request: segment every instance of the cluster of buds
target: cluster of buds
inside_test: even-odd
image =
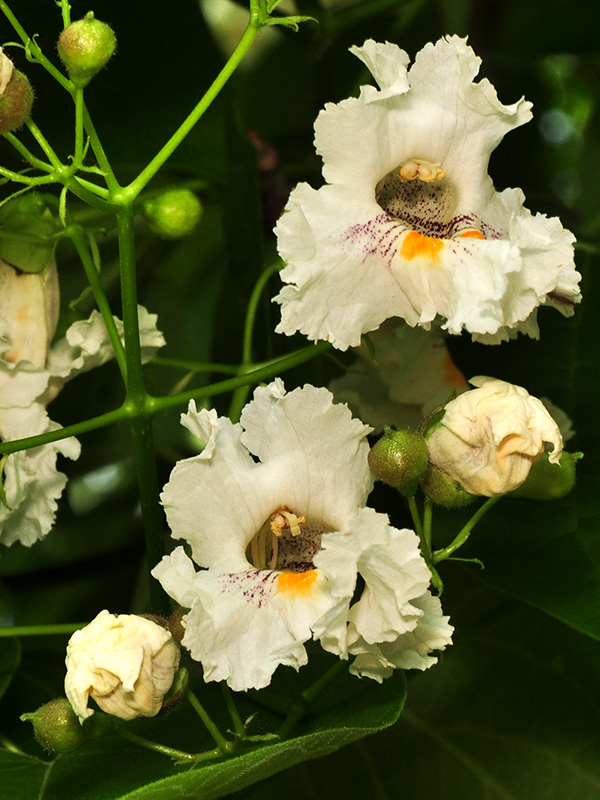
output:
[[[403,495],[412,496],[419,484],[426,495],[437,504],[450,508],[468,505],[480,496],[491,497],[508,494],[535,499],[552,499],[564,496],[570,492],[575,483],[575,463],[581,455],[564,452],[562,438],[558,425],[541,401],[531,395],[523,388],[503,381],[478,376],[470,381],[476,388],[459,395],[428,421],[423,434],[406,431],[387,431],[372,449],[369,458],[370,469],[376,478],[397,488]]]

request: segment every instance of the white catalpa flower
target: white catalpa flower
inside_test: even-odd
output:
[[[375,332],[370,334],[371,350],[363,343],[357,350],[358,358],[345,375],[331,382],[329,386],[337,401],[347,403],[353,413],[379,432],[387,425],[396,428],[417,428],[425,417],[434,409],[468,388],[466,379],[454,363],[446,346],[444,334],[436,327],[429,332],[419,328],[412,328],[396,320],[388,320]]]
[[[92,698],[104,712],[128,721],[136,717],[153,717],[161,710],[165,695],[171,687],[180,661],[180,649],[170,632],[152,620],[136,615],[114,615],[103,609],[87,626],[73,634],[67,646],[66,664],[65,693],[81,723],[95,712],[88,707],[88,698]]]
[[[115,355],[101,315],[95,310],[88,320],[76,322],[66,331],[65,337],[49,347],[56,322],[57,297],[58,289],[50,270],[50,278],[44,278],[39,274],[13,276],[12,266],[3,272],[0,263],[0,287],[6,290],[0,298],[0,441],[9,441],[48,432],[61,427],[48,418],[46,406],[58,393],[64,384],[79,374],[104,363]],[[57,503],[67,482],[66,476],[55,468],[58,453],[75,460],[81,452],[77,439],[70,438],[12,454],[5,463],[3,472],[4,502],[0,499],[0,544],[8,546],[17,541],[29,546],[46,535],[54,525]],[[139,307],[140,333],[143,357],[148,361],[165,341],[156,327],[156,316]],[[122,333],[122,323],[117,320],[117,327]],[[22,278],[33,279],[22,282]]]
[[[353,417],[347,407],[335,404],[328,390],[308,386],[286,393],[280,380],[258,389],[236,425],[212,411],[196,411],[193,402],[181,422],[206,445],[201,454],[177,463],[161,497],[174,538],[187,540],[194,561],[179,546],[152,571],[170,596],[190,611],[183,618],[185,633],[182,643],[203,666],[205,680],[224,680],[235,690],[266,687],[279,663],[298,668],[308,661],[304,643],[318,638],[325,649],[345,658],[355,652],[356,635],[369,645],[394,645],[406,651],[404,662],[423,670],[433,662],[430,652],[451,642],[451,628],[439,605],[426,609],[430,574],[420,554],[416,534],[391,527],[386,516],[364,506],[372,484],[367,462],[369,429]],[[353,602],[359,574],[365,587],[358,601]],[[381,655],[379,678],[392,659]],[[445,633],[430,638],[427,631],[437,626]],[[364,675],[375,672],[370,661]]]
[[[469,380],[476,388],[461,395],[447,405],[440,424],[427,439],[430,462],[440,469],[471,494],[486,496],[502,495],[519,487],[526,480],[533,465],[544,453],[548,444],[553,446],[548,458],[553,465],[560,461],[563,443],[558,425],[540,400],[530,395],[524,388],[496,379],[480,376]]]
[[[580,297],[573,259],[573,235],[556,219],[527,211],[519,188],[496,192],[487,171],[489,156],[507,132],[531,120],[531,104],[522,99],[510,106],[500,103],[489,81],[473,82],[481,63],[463,38],[452,36],[424,46],[407,72],[408,56],[394,44],[369,42],[350,50],[368,66],[380,88],[363,86],[359,97],[326,106],[315,123],[315,142],[327,184],[316,191],[304,182],[296,187],[276,228],[280,255],[287,264],[281,275],[286,285],[275,299],[281,304],[282,318],[276,331],[290,335],[299,330],[313,340],[325,339],[341,350],[358,345],[362,334],[375,329],[387,318],[400,317],[412,326],[428,327],[438,316],[452,335],[465,330],[484,343],[499,343],[519,331],[537,337],[536,308],[547,303],[569,316]]]

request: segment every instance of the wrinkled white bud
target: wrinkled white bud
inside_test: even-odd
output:
[[[5,334],[12,344],[11,349],[3,354],[3,358],[10,363],[18,363],[25,360],[37,367],[45,367],[50,344],[55,332],[59,314],[60,296],[56,264],[54,260],[44,273],[29,273],[21,272],[0,258],[0,317],[5,323]]]
[[[4,92],[13,72],[13,63],[3,52],[3,50],[0,46],[0,98],[4,93]]]
[[[493,496],[505,494],[519,487],[526,479],[532,466],[543,454],[547,443],[554,445],[549,457],[550,463],[558,463],[561,457],[563,442],[558,426],[540,400],[530,395],[524,388],[500,380],[479,376],[469,382],[478,388],[465,392],[447,405],[440,427],[433,432],[428,440],[430,461],[457,482],[467,491],[474,495]]]
[[[139,716],[154,717],[161,708],[164,696],[171,687],[180,659],[179,647],[168,630],[149,619],[134,615],[114,615],[103,609],[89,625],[73,634],[67,646],[65,693],[81,723],[94,712],[87,708],[88,698],[94,699],[100,708],[107,713],[128,720]]]

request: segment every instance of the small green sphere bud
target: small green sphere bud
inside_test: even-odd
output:
[[[533,465],[525,482],[509,495],[538,500],[560,499],[570,493],[576,483],[575,466],[577,461],[583,457],[583,453],[576,453],[572,454],[563,450],[559,463],[554,464],[549,461],[547,453]]]
[[[393,486],[404,496],[413,496],[418,486],[418,482],[427,469],[428,459],[427,446],[422,436],[418,433],[407,430],[395,431],[386,427],[384,434],[369,452],[368,458],[369,468],[376,479]]]
[[[202,205],[194,193],[187,189],[173,189],[165,192],[154,198],[148,200],[143,204],[142,212],[150,229],[161,238],[168,239],[177,239],[190,235],[198,223],[202,213]]]
[[[30,116],[34,97],[33,90],[27,77],[17,70],[13,70],[11,77],[0,97],[0,133],[7,133],[15,130],[21,126]]]
[[[108,62],[116,50],[116,37],[111,27],[107,24],[95,19],[93,12],[88,12],[84,18],[72,23],[64,29],[59,38],[57,46],[59,55],[74,85],[79,88],[84,88],[90,81]]]
[[[433,464],[429,464],[428,468],[421,480],[421,487],[426,496],[435,503],[447,508],[459,508],[469,505],[477,499],[475,495],[469,493],[465,490],[445,473]]]
[[[20,718],[23,721],[31,721],[33,725],[35,738],[43,749],[52,753],[66,753],[78,747],[88,738],[82,729],[77,716],[66,698],[58,698],[42,706],[34,712],[22,714]]]

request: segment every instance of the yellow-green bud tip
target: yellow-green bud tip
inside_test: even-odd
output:
[[[369,467],[375,478],[394,487],[405,496],[412,496],[416,491],[419,480],[427,468],[428,458],[428,453],[425,441],[420,434],[409,430],[396,431],[386,428],[385,433],[373,447],[370,452],[368,458]]]
[[[172,189],[164,192],[158,196],[148,200],[143,204],[142,213],[150,229],[161,238],[168,239],[178,239],[191,234],[199,222],[202,212],[202,206],[200,201],[193,192],[187,189]]]

